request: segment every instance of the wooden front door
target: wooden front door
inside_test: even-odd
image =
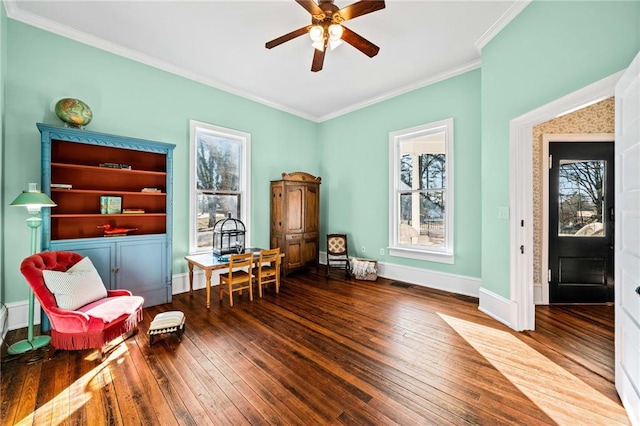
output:
[[[550,144],[549,201],[549,303],[612,303],[614,294],[614,217],[613,213],[614,199],[614,144],[610,142],[555,142]]]

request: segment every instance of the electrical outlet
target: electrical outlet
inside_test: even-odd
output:
[[[381,248],[379,252],[380,256],[384,256],[384,252],[385,252],[384,248]]]
[[[363,254],[366,250],[364,246],[361,247],[361,251]]]

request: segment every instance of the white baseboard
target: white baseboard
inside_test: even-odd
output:
[[[542,285],[540,284],[534,284],[533,291],[534,300],[534,304],[537,305],[543,304],[543,292]]]
[[[512,322],[511,320],[514,307],[511,301],[486,289],[482,288],[480,289],[479,306],[479,310],[500,322],[512,328]]]
[[[378,262],[378,275],[388,279],[397,280],[431,288],[455,293],[475,297],[479,297],[479,292],[481,281],[479,278],[446,273],[389,263]]]
[[[28,320],[29,304],[27,299],[23,301],[8,303],[6,305],[8,312],[8,329],[9,331],[29,326],[28,325]],[[40,316],[41,306],[36,298],[34,308],[34,325],[40,324],[41,314]]]
[[[479,297],[481,279],[467,276],[445,273],[429,270],[378,261],[378,276],[389,279],[401,281],[430,288],[441,290],[474,297]],[[326,264],[326,252],[320,252],[319,260],[322,265]]]
[[[188,273],[179,274],[173,275],[172,288],[172,295],[189,292],[189,277]],[[204,271],[194,268],[193,290],[205,289],[206,285],[206,279]],[[218,286],[220,271],[213,271],[211,279],[211,286]]]

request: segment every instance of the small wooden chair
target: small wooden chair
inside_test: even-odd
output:
[[[280,248],[273,249],[260,251],[257,279],[259,292],[259,297],[262,298],[263,294],[263,287],[270,283],[275,283],[275,289],[276,293],[279,293],[280,281],[280,267],[281,265]]]
[[[346,234],[327,234],[327,246],[326,257],[325,274],[328,279],[331,268],[336,268],[343,269],[346,277],[350,277],[350,259],[348,255],[347,236]]]
[[[248,289],[250,300],[253,301],[253,294],[252,283],[253,277],[252,273],[253,259],[253,253],[249,253],[230,255],[229,260],[229,271],[226,273],[221,273],[219,279],[219,299],[222,300],[224,291],[229,294],[230,306],[233,306],[233,292],[238,292],[241,294],[244,289]]]

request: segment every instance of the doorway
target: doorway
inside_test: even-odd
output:
[[[503,318],[516,331],[535,330],[535,306],[538,300],[545,300],[545,295],[541,294],[539,299],[534,286],[534,250],[526,250],[534,246],[534,181],[533,177],[535,168],[533,144],[534,138],[533,131],[534,127],[613,96],[615,85],[623,73],[619,72],[514,119],[510,123],[510,209],[511,213],[510,228],[510,302],[502,304],[498,301],[482,295],[480,301],[482,306],[499,318]],[[548,257],[546,254],[539,259],[546,264]],[[548,285],[537,287],[544,291]],[[541,270],[546,275],[548,266]],[[564,133],[561,129],[551,133]],[[542,281],[546,282],[545,275]]]
[[[612,303],[614,295],[614,219],[613,215],[614,195],[614,145],[610,142],[556,142],[549,145],[549,184],[548,269],[549,303]]]

